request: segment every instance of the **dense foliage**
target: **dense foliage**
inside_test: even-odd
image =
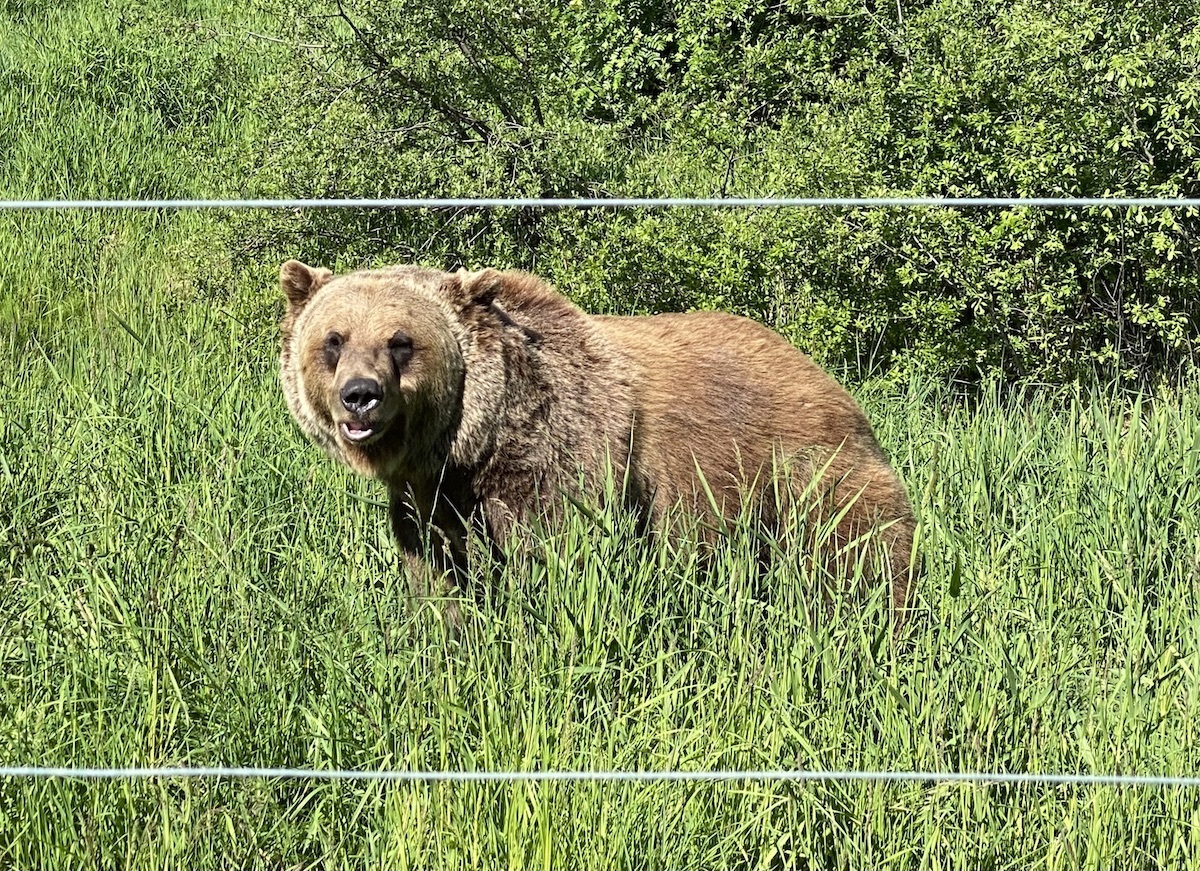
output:
[[[1195,195],[1200,193],[1200,15],[1170,2],[1127,4],[1090,0],[1005,5],[952,0],[906,5],[735,0],[554,3],[362,0],[317,4],[277,0],[271,11],[283,33],[298,33],[297,63],[262,100],[276,126],[251,190],[290,195]],[[1010,375],[1058,378],[1116,362],[1128,376],[1182,359],[1197,325],[1198,221],[1193,210],[852,210],[367,214],[327,213],[263,221],[249,232],[263,244],[346,265],[390,259],[513,265],[539,270],[586,304],[621,311],[713,306],[743,311],[782,328],[824,360],[875,373],[893,365],[963,373],[998,368]]]

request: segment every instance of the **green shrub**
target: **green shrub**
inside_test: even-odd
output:
[[[1196,195],[1199,185],[1200,20],[1171,3],[1116,4],[1080,0],[1057,5],[938,2],[876,10],[844,3],[697,2],[532,4],[362,1],[314,5],[272,0],[268,10],[282,32],[299,34],[294,65],[261,93],[258,108],[273,129],[249,186],[258,193],[312,196],[450,195]],[[330,213],[255,216],[236,225],[251,264],[286,253],[347,266],[405,258],[446,266],[486,263],[537,269],[587,304],[622,312],[721,306],[771,321],[824,361],[862,371],[1001,372],[1011,377],[1062,379],[1104,366],[1132,378],[1189,357],[1197,320],[1197,217],[1194,210],[880,210],[697,212]]]

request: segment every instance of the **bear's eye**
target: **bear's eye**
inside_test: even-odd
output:
[[[404,368],[413,355],[413,343],[411,337],[399,330],[391,338],[388,343],[389,352],[395,367],[398,371]]]
[[[336,369],[338,361],[344,340],[342,336],[336,332],[331,332],[326,338],[324,345],[323,351],[326,363],[330,369]]]

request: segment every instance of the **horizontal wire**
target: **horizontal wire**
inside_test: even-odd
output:
[[[0,767],[0,779],[13,778],[104,780],[162,778],[327,780],[332,781],[373,781],[411,783],[453,782],[466,783],[565,782],[728,782],[732,781],[825,782],[839,781],[1010,784],[1200,788],[1200,776],[1156,776],[1101,774],[893,771],[747,770],[691,771],[390,771],[239,767],[197,767],[129,767],[125,768],[49,767]]]
[[[1200,198],[1102,197],[787,197],[783,198],[384,198],[238,199],[0,200],[0,211],[32,210],[51,211],[74,210],[109,210],[280,209],[371,208],[375,209],[508,208],[763,208],[825,207],[834,208],[940,207],[957,208],[996,207],[1068,208],[1098,207],[1119,208],[1200,208]]]

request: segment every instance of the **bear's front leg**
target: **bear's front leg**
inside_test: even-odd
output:
[[[392,529],[403,556],[412,596],[417,599],[445,599],[443,611],[450,625],[461,625],[457,603],[447,597],[465,586],[467,568],[465,531],[458,529],[459,522],[445,511],[434,512],[432,505],[422,505],[423,500],[414,497],[411,488],[389,487],[389,510]]]

